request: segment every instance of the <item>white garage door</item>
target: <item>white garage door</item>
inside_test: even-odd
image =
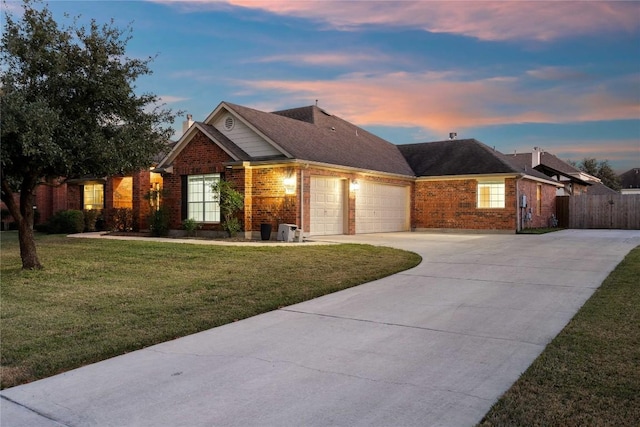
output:
[[[372,182],[361,181],[359,190],[356,193],[356,233],[369,233],[403,231],[408,231],[410,226],[410,189],[406,186],[397,186],[380,184]]]
[[[326,235],[343,234],[344,230],[344,181],[338,178],[318,177],[311,177],[310,196],[310,235]]]

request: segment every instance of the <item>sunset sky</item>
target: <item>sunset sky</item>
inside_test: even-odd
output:
[[[267,1],[245,0],[217,1],[86,1],[49,1],[55,19],[62,19],[63,11],[104,22],[113,17],[117,26],[133,25],[133,38],[129,43],[129,57],[157,56],[151,66],[155,73],[138,81],[138,90],[158,93],[169,107],[192,114],[195,120],[203,120],[222,100],[268,111],[315,104],[328,111],[397,144],[447,139],[449,132],[457,132],[459,138],[475,138],[507,154],[528,151],[537,145],[563,159],[581,160],[584,156],[608,161],[619,173],[640,165],[640,2],[517,1],[501,2],[465,1]],[[11,0],[9,8],[19,5]],[[175,127],[181,129],[181,117]]]

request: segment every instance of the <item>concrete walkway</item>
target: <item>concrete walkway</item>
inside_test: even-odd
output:
[[[54,377],[2,391],[0,424],[4,427],[77,426],[474,426],[502,393],[510,387],[630,250],[640,244],[640,231],[602,230],[568,230],[539,236],[517,235],[399,233],[352,236],[333,236],[320,241],[355,242],[397,247],[421,253],[424,261],[415,268],[384,279],[77,369]]]

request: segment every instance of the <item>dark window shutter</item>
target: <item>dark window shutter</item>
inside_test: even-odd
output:
[[[188,209],[187,211],[188,183],[188,175],[182,175],[181,178],[181,220],[187,219],[187,215]]]

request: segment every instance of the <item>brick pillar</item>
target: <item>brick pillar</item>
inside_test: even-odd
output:
[[[141,230],[147,230],[149,226],[150,204],[147,196],[150,190],[150,172],[147,170],[143,170],[133,175],[132,204],[134,223],[134,229]]]

